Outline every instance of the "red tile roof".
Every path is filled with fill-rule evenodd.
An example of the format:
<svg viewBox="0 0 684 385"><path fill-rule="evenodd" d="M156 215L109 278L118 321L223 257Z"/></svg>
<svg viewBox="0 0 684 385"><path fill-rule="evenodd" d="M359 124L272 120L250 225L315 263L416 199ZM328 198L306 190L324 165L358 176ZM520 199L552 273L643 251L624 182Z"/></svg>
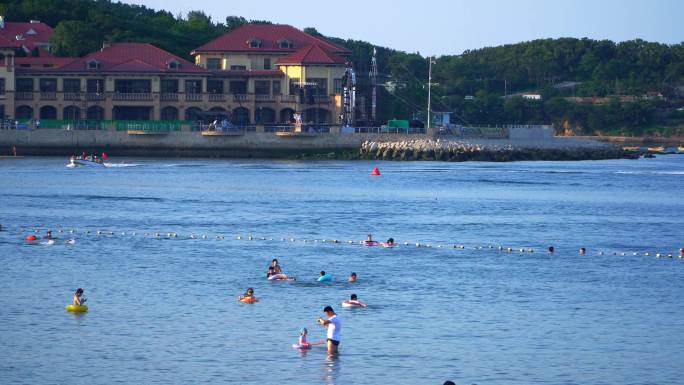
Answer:
<svg viewBox="0 0 684 385"><path fill-rule="evenodd" d="M45 23L35 22L5 22L4 28L0 28L0 37L13 42L14 46L17 47L24 46L30 50L34 48L38 44L48 44L53 32L52 28ZM21 40L17 40L17 36L21 36ZM0 41L0 45L3 45L4 40Z"/></svg>
<svg viewBox="0 0 684 385"><path fill-rule="evenodd" d="M193 50L192 54L200 52L220 51L255 52L279 52L286 53L293 52L299 49L316 44L334 53L342 55L346 55L351 52L346 49L336 45L322 38L310 35L296 28L289 25L277 24L246 24L232 31L228 32L209 42ZM293 48L281 48L279 42L283 40L288 40L293 43ZM255 48L249 47L249 40L256 39L261 40L261 46Z"/></svg>
<svg viewBox="0 0 684 385"><path fill-rule="evenodd" d="M59 68L64 66L68 64L77 59L72 57L57 57L50 55L42 55L42 52L40 57L35 57L30 56L24 57L14 57L15 65L19 67L23 64L27 64L33 66L37 66L50 65L54 68Z"/></svg>
<svg viewBox="0 0 684 385"><path fill-rule="evenodd" d="M70 71L116 72L173 73L207 73L205 69L199 67L188 61L152 45L145 43L116 43L99 51L90 54L82 58L78 58L61 68L61 70ZM94 60L100 63L97 70L87 70L87 63ZM176 69L168 69L168 62L175 61L180 64L180 68Z"/></svg>
<svg viewBox="0 0 684 385"><path fill-rule="evenodd" d="M18 42L14 40L11 40L1 35L0 36L0 48L18 48L19 46Z"/></svg>
<svg viewBox="0 0 684 385"><path fill-rule="evenodd" d="M328 51L317 44L306 47L302 48L291 54L280 58L277 61L278 64L312 64L335 65L345 65L345 59Z"/></svg>

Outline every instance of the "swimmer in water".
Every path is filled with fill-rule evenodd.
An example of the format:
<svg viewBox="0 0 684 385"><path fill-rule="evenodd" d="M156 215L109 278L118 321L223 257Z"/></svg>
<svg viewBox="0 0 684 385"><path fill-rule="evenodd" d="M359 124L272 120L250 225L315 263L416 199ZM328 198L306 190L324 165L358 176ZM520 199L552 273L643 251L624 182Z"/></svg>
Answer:
<svg viewBox="0 0 684 385"><path fill-rule="evenodd" d="M269 278L275 275L276 275L275 270L272 266L269 266L267 274L267 278Z"/></svg>
<svg viewBox="0 0 684 385"><path fill-rule="evenodd" d="M581 256L586 254L586 248L582 247L579 250L579 255L581 255Z"/></svg>
<svg viewBox="0 0 684 385"><path fill-rule="evenodd" d="M356 294L352 294L349 300L344 301L343 304L345 304L353 306L367 307L368 305L358 300L358 298Z"/></svg>
<svg viewBox="0 0 684 385"><path fill-rule="evenodd" d="M250 288L247 289L245 293L238 298L241 301L247 301L256 302L258 301L256 297L254 297L254 289L250 287Z"/></svg>
<svg viewBox="0 0 684 385"><path fill-rule="evenodd" d="M277 258L273 258L271 265L271 267L273 267L275 274L283 274L282 268L281 267Z"/></svg>
<svg viewBox="0 0 684 385"><path fill-rule="evenodd" d="M307 338L308 332L307 328L302 328L300 331L299 339L298 340L298 344L300 348L308 349L311 345L308 343Z"/></svg>
<svg viewBox="0 0 684 385"><path fill-rule="evenodd" d="M357 274L354 272L352 272L348 280L348 282L352 283L357 281Z"/></svg>
<svg viewBox="0 0 684 385"><path fill-rule="evenodd" d="M73 299L73 305L80 306L82 306L87 300L87 299L83 297L83 292L84 292L82 288L78 288L75 293Z"/></svg>
<svg viewBox="0 0 684 385"><path fill-rule="evenodd" d="M386 246L394 246L395 244L395 242L393 238L389 238L385 243Z"/></svg>
<svg viewBox="0 0 684 385"><path fill-rule="evenodd" d="M548 252L552 254L555 252L555 248L553 246L549 246L548 248Z"/></svg>
<svg viewBox="0 0 684 385"><path fill-rule="evenodd" d="M45 234L44 239L51 239L53 238L52 233L52 231L51 230L47 230L46 235Z"/></svg>

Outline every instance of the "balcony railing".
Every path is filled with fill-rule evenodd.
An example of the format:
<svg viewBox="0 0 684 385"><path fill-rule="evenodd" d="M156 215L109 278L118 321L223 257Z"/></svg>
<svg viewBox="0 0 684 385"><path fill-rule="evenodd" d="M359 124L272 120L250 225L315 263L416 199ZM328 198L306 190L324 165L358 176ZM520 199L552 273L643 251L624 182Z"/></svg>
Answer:
<svg viewBox="0 0 684 385"><path fill-rule="evenodd" d="M79 92L64 92L64 100L71 101L76 101L81 100L81 93Z"/></svg>
<svg viewBox="0 0 684 385"><path fill-rule="evenodd" d="M275 96L274 96L267 94L258 94L254 96L256 101L266 102L270 102L275 101Z"/></svg>
<svg viewBox="0 0 684 385"><path fill-rule="evenodd" d="M15 100L33 100L33 92L30 92L20 91L15 93Z"/></svg>
<svg viewBox="0 0 684 385"><path fill-rule="evenodd" d="M202 94L200 93L186 93L185 96L185 100L189 102L197 102L202 101Z"/></svg>
<svg viewBox="0 0 684 385"><path fill-rule="evenodd" d="M88 101L105 101L103 100L142 102L159 100L163 102L177 102L182 100L188 102L207 102L222 103L227 101L231 101L243 103L262 102L299 103L299 95L262 94L198 93L161 93L155 92L139 93L117 92L100 92L102 93L68 91L64 92L40 92L18 91L14 93L14 99L18 101L28 101L32 100L51 101L63 100L64 101L81 101L85 98ZM315 103L331 103L332 97L327 95L316 95L314 98Z"/></svg>
<svg viewBox="0 0 684 385"><path fill-rule="evenodd" d="M177 101L178 99L178 93L161 93L161 101Z"/></svg>
<svg viewBox="0 0 684 385"><path fill-rule="evenodd" d="M43 100L56 100L57 98L57 93L54 91L41 91L40 95L40 99Z"/></svg>
<svg viewBox="0 0 684 385"><path fill-rule="evenodd" d="M106 98L106 94L104 93L96 93L88 92L87 95L87 100L90 101L98 101L105 100Z"/></svg>
<svg viewBox="0 0 684 385"><path fill-rule="evenodd" d="M129 93L115 92L112 100L123 101L152 101L152 93Z"/></svg>

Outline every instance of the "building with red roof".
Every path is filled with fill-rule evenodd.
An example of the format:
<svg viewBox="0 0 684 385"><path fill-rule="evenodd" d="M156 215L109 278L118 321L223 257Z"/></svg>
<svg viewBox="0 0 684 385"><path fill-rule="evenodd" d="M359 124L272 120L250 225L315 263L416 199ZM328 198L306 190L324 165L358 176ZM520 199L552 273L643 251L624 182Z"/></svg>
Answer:
<svg viewBox="0 0 684 385"><path fill-rule="evenodd" d="M339 113L341 84L349 51L321 38L307 34L291 26L255 24L246 25L225 34L193 50L195 64L147 43L113 43L83 57L75 58L53 57L43 43L49 40L52 30L44 23L26 23L4 23L5 33L0 35L0 115L20 120L196 120L209 117L229 117L235 125L290 124L296 111L302 113L304 122L320 124L334 124ZM17 49L28 49L32 52L26 57L14 56ZM28 37L14 41L7 37L19 31Z"/></svg>
<svg viewBox="0 0 684 385"><path fill-rule="evenodd" d="M223 52L267 53L289 54L299 49L313 45L319 45L331 52L344 56L349 55L351 52L322 38L310 35L290 25L278 24L245 24L193 50L192 55L212 52L225 53Z"/></svg>
<svg viewBox="0 0 684 385"><path fill-rule="evenodd" d="M42 48L48 51L50 50L50 39L53 33L52 28L46 24L39 21L33 20L29 22L6 22L2 16L0 16L0 45L4 45L5 41L9 41L14 48L22 48L26 53L30 53L36 47Z"/></svg>
<svg viewBox="0 0 684 385"><path fill-rule="evenodd" d="M279 71L284 78L275 81L280 84L272 86L288 98L305 99L305 105L295 106L294 110L301 111L305 122L336 122L340 107L340 94L342 90L342 80L350 51L320 37L311 35L289 25L273 24L246 24L215 39L191 51L197 65L215 72L252 71ZM256 96L264 98L273 93L267 89L265 78L247 83L247 90L253 90ZM302 88L311 96L301 97ZM287 113L280 114L285 117Z"/></svg>

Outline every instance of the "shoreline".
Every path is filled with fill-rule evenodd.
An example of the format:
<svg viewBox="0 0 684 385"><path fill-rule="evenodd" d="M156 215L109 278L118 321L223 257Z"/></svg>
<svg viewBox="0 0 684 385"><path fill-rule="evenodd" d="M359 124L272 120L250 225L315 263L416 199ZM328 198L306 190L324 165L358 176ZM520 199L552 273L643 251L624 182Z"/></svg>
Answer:
<svg viewBox="0 0 684 385"><path fill-rule="evenodd" d="M143 133L130 131L66 130L57 129L41 129L37 130L0 130L0 156L11 156L13 147L17 148L17 155L58 156L69 156L85 152L97 154L105 152L110 156L235 158L372 160L417 161L486 161L501 162L531 160L588 160L634 158L639 155L628 152L613 144L592 140L563 137L539 137L533 136L511 139L466 138L454 136L439 136L420 134L357 133L349 134L330 133L320 134L295 133L288 136L262 132L241 132L236 135L203 135L199 132L181 131Z"/></svg>

